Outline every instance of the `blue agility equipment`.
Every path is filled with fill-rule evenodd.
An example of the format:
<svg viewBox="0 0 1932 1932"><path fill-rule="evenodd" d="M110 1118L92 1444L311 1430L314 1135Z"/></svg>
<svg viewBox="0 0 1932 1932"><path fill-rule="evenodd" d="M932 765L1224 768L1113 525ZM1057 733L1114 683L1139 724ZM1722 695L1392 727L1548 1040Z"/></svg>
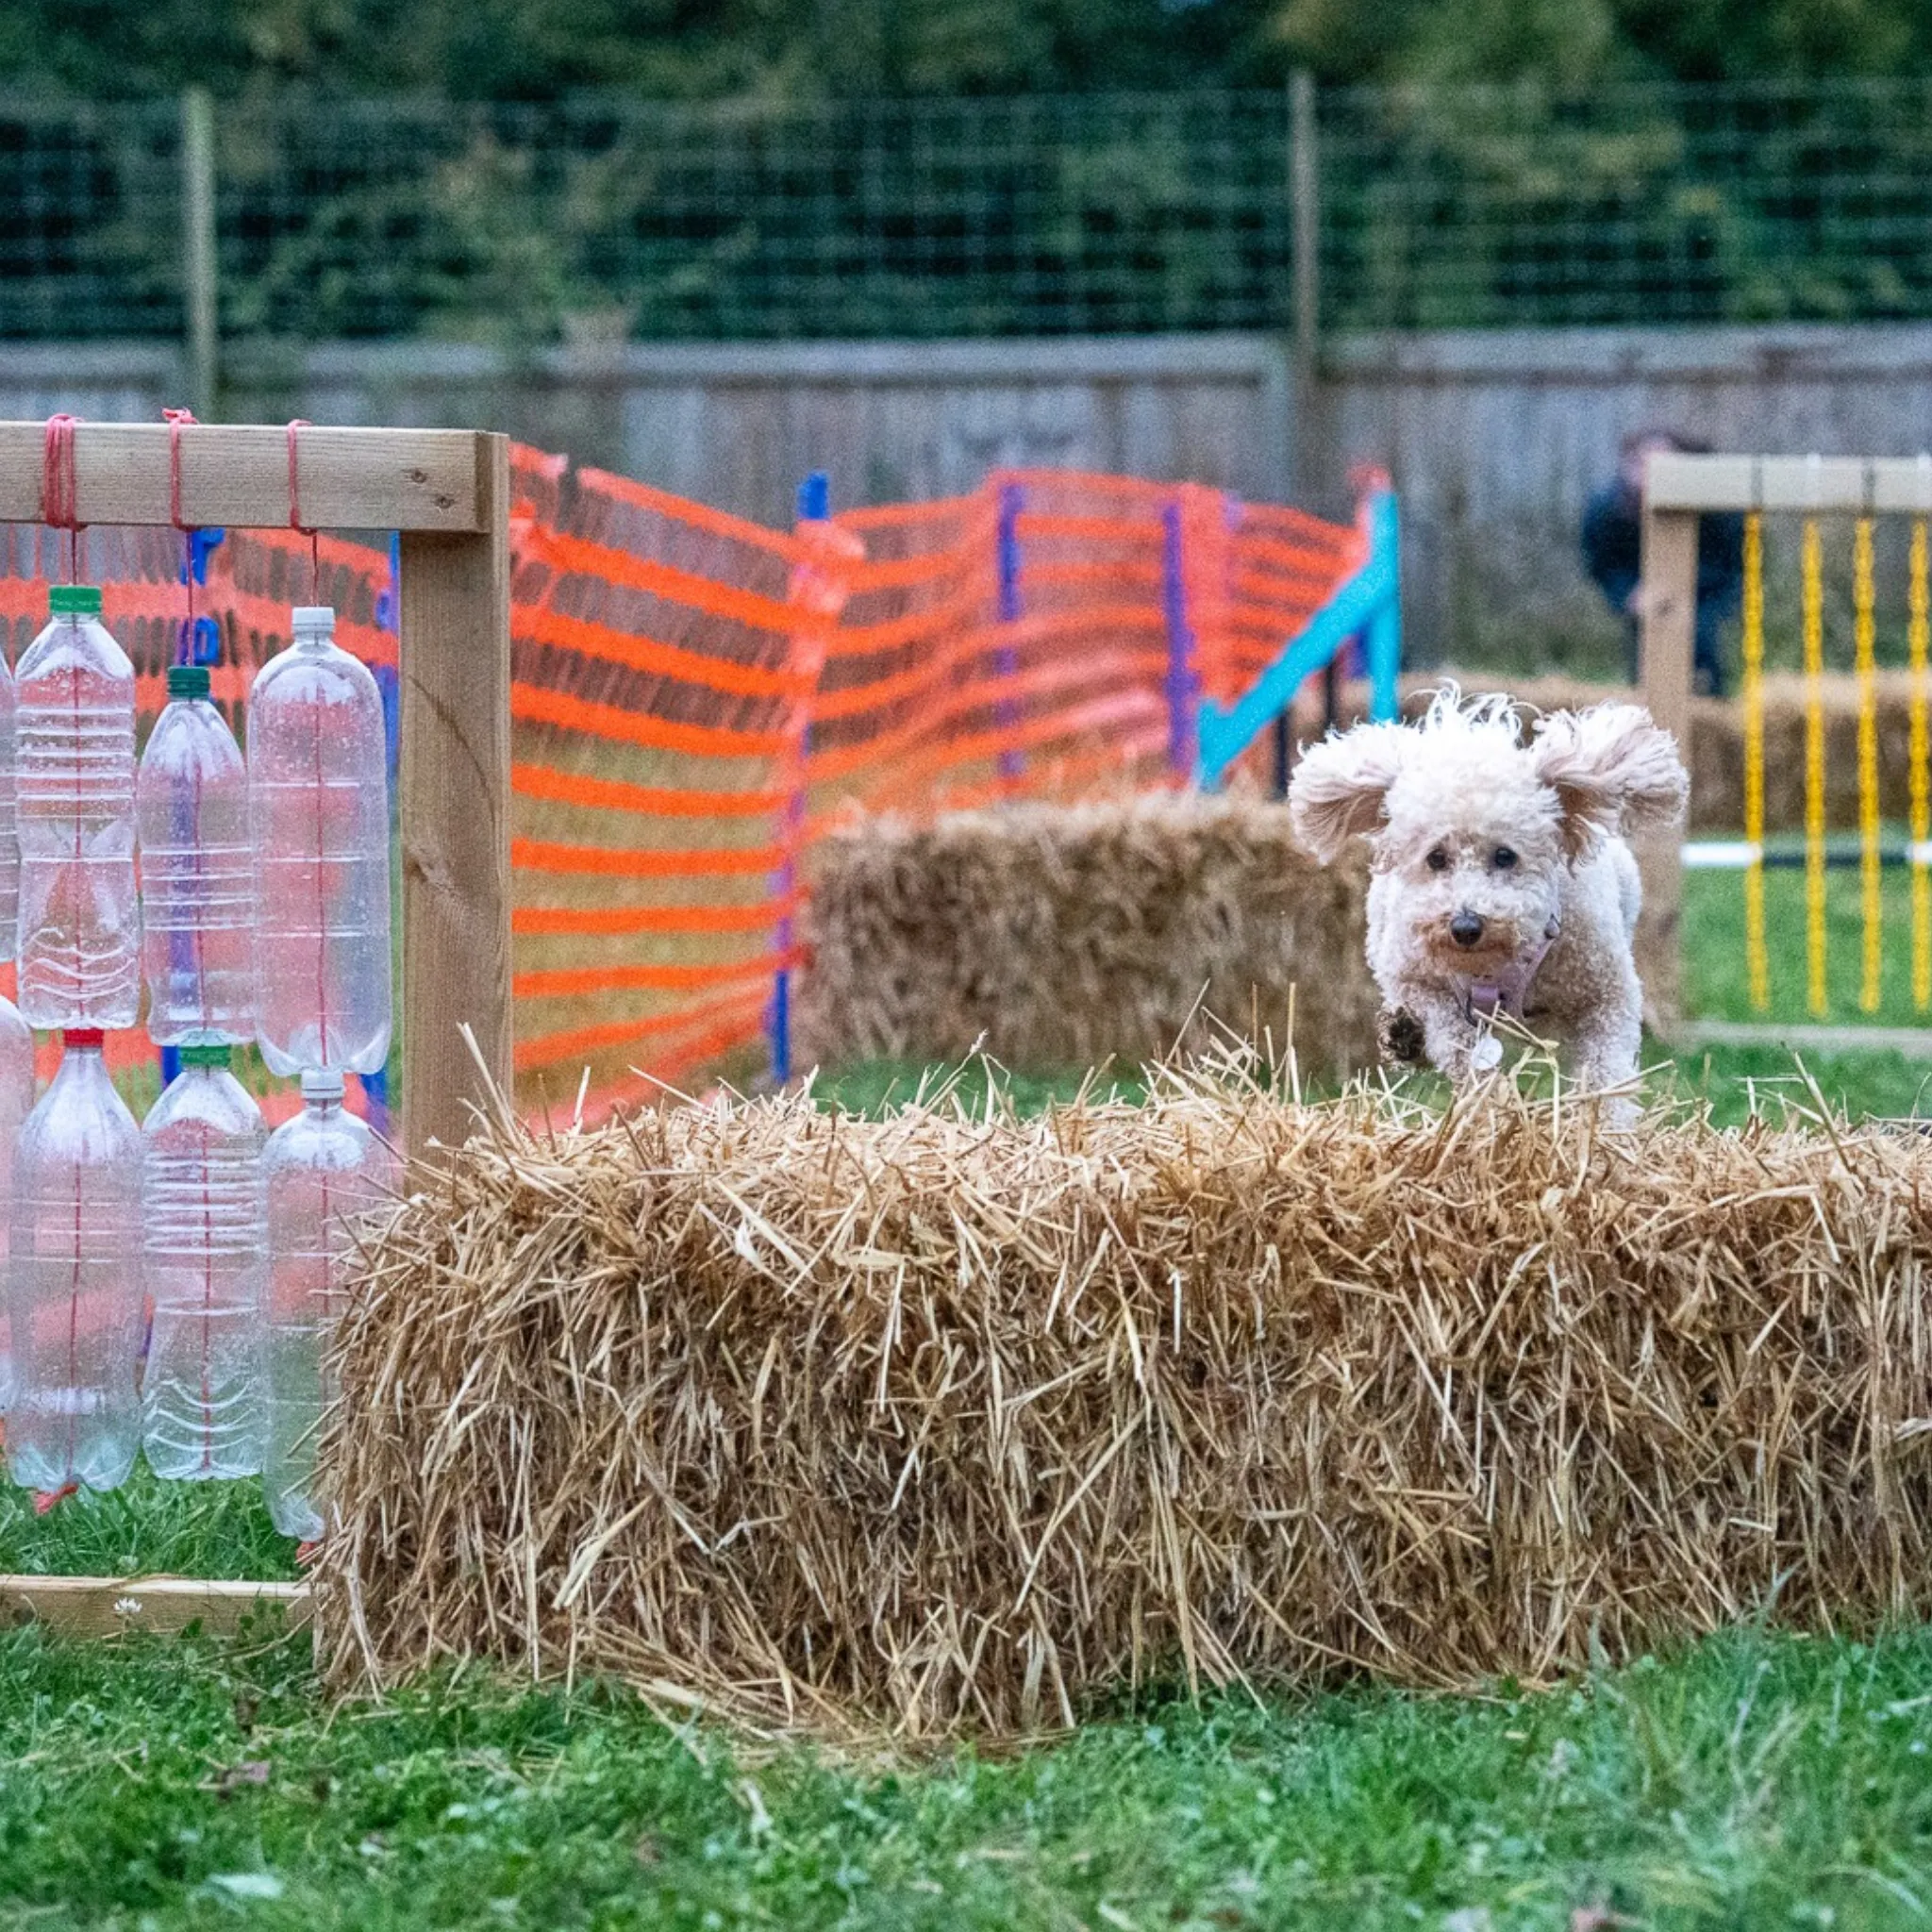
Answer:
<svg viewBox="0 0 1932 1932"><path fill-rule="evenodd" d="M1370 492L1362 508L1369 551L1360 568L1346 579L1232 707L1224 708L1205 698L1199 703L1197 782L1205 791L1218 788L1236 760L1274 720L1287 712L1305 679L1330 663L1352 638L1360 633L1365 640L1372 719L1392 723L1399 715L1398 674L1401 652L1398 508L1394 491L1381 487Z"/></svg>

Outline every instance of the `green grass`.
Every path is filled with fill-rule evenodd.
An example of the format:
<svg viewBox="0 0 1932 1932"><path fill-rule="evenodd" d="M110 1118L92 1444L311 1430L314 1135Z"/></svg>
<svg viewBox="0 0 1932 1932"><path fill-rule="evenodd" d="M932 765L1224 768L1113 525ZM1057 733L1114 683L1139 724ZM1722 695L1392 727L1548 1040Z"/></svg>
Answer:
<svg viewBox="0 0 1932 1932"><path fill-rule="evenodd" d="M1643 1057L1652 1096L1690 1104L1707 1103L1716 1125L1739 1125L1755 1111L1782 1120L1789 1106L1815 1114L1818 1091L1832 1109L1850 1117L1901 1118L1932 1111L1932 1065L1891 1051L1865 1050L1797 1057L1778 1047L1713 1047L1674 1056L1657 1041L1649 1041ZM940 1081L971 1110L984 1109L991 1090L1024 1117L1074 1099L1081 1091L1138 1100L1145 1085L1125 1073L1109 1072L1096 1082L1075 1070L1016 1073L975 1059L952 1069L935 1069L916 1062L874 1061L851 1064L820 1076L814 1090L823 1103L871 1115L905 1105L919 1093L923 1080L929 1094ZM1442 1083L1425 1074L1407 1076L1410 1090L1444 1096ZM1314 1098L1328 1090L1312 1087Z"/></svg>
<svg viewBox="0 0 1932 1932"><path fill-rule="evenodd" d="M1737 1633L1546 1694L1434 1699L1365 1689L1315 1699L1157 1699L1088 1724L1073 1740L994 1761L961 1752L927 1763L830 1762L800 1747L745 1755L715 1729L671 1729L619 1691L526 1692L478 1677L431 1682L374 1707L329 1711L318 1702L299 1640L235 1645L135 1639L112 1648L62 1647L28 1630L0 1636L0 1924L46 1928L334 1927L1565 1927L1578 1907L1601 1905L1654 1928L1920 1924L1932 1896L1932 1632L1901 1633L1869 1644Z"/></svg>
<svg viewBox="0 0 1932 1932"><path fill-rule="evenodd" d="M1686 1010L1700 1017L1739 1021L1824 1022L1932 1027L1932 1013L1917 1009L1911 995L1910 875L1904 868L1890 868L1881 874L1883 958L1878 1008L1870 1014L1861 1009L1863 936L1860 877L1855 869L1833 870L1826 874L1827 1010L1823 1016L1811 1014L1807 1003L1806 883L1802 871L1774 869L1764 874L1770 1008L1760 1013L1751 1005L1744 935L1744 875L1740 872L1699 871L1686 874L1683 907L1683 948Z"/></svg>
<svg viewBox="0 0 1932 1932"><path fill-rule="evenodd" d="M1037 1114L1052 1105L1069 1103L1084 1092L1095 1099L1117 1097L1135 1102L1144 1096L1145 1084L1131 1069L1107 1069L1093 1074L1075 1069L1011 1071L977 1058L952 1068L936 1068L922 1062L888 1060L859 1062L826 1071L815 1081L814 1091L824 1106L874 1116L940 1091L955 1096L971 1110L983 1109L991 1091L1024 1116Z"/></svg>
<svg viewBox="0 0 1932 1932"><path fill-rule="evenodd" d="M1814 1116L1817 1110L1812 1084L1835 1112L1854 1120L1869 1118L1899 1119L1932 1114L1932 1063L1891 1051L1867 1050L1795 1055L1780 1048L1719 1046L1685 1052L1674 1059L1654 1044L1647 1058L1653 1093L1708 1102L1714 1125L1736 1126L1755 1111L1780 1120L1786 1101Z"/></svg>
<svg viewBox="0 0 1932 1932"><path fill-rule="evenodd" d="M27 1493L0 1483L0 1573L116 1576L146 1574L285 1581L297 1575L294 1541L277 1533L269 1520L258 1481L202 1484L158 1483L142 1463L122 1489L104 1494L82 1491L42 1517Z"/></svg>

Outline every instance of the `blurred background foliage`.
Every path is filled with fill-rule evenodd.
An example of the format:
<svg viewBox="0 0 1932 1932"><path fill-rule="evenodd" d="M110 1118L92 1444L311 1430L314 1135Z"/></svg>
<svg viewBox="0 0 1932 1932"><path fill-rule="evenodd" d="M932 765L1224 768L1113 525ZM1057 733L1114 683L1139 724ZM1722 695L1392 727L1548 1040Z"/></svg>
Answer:
<svg viewBox="0 0 1932 1932"><path fill-rule="evenodd" d="M216 98L222 329L232 338L445 338L522 345L604 340L983 336L1286 328L1291 317L1286 76L1305 67L1321 82L1324 329L1932 318L1932 5L1925 0L10 0L0 11L0 338L95 340L178 334L182 325L180 89L204 84Z"/></svg>
<svg viewBox="0 0 1932 1932"><path fill-rule="evenodd" d="M465 100L542 100L580 88L610 88L655 98L804 103L880 94L972 94L1269 85L1306 64L1325 83L1538 80L1565 92L1629 81L1709 81L1921 74L1932 63L1932 8L1923 0L11 0L0 12L0 85L117 99L204 82L221 97L293 82L352 94L430 92Z"/></svg>

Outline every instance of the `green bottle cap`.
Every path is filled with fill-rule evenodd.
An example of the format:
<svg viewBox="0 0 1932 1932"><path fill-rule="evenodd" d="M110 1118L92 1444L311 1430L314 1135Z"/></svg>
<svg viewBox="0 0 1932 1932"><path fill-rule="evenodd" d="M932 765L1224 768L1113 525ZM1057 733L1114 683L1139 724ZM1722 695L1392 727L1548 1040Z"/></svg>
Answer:
<svg viewBox="0 0 1932 1932"><path fill-rule="evenodd" d="M225 1069L230 1066L232 1049L226 1042L188 1043L179 1049L179 1058L182 1067L218 1067Z"/></svg>
<svg viewBox="0 0 1932 1932"><path fill-rule="evenodd" d="M49 595L50 611L54 617L70 616L99 618L103 608L101 588L93 586L69 585L52 587Z"/></svg>
<svg viewBox="0 0 1932 1932"><path fill-rule="evenodd" d="M166 673L166 692L169 699L205 699L209 695L210 676L208 667L199 665L173 665Z"/></svg>

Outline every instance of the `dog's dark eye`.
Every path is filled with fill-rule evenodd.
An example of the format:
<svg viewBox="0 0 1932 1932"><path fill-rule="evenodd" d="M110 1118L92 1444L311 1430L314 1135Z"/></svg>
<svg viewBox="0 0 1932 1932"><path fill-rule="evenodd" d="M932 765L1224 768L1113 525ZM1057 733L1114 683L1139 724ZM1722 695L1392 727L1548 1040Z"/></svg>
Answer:
<svg viewBox="0 0 1932 1932"><path fill-rule="evenodd" d="M1426 864L1431 871L1440 873L1447 868L1450 862L1447 853L1441 847L1431 849L1426 858Z"/></svg>
<svg viewBox="0 0 1932 1932"><path fill-rule="evenodd" d="M1506 846L1495 849L1492 861L1495 869L1507 871L1513 868L1518 862L1518 855L1510 848Z"/></svg>

